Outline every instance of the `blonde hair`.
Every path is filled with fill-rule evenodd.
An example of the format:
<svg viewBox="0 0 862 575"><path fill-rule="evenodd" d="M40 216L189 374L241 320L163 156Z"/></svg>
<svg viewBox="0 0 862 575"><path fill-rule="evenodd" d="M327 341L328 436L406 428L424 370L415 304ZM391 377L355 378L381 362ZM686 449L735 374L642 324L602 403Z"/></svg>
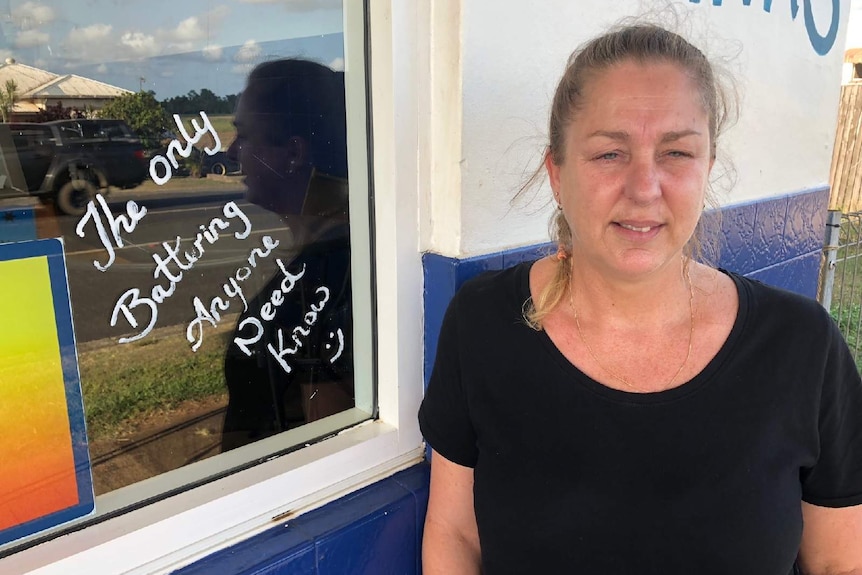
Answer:
<svg viewBox="0 0 862 575"><path fill-rule="evenodd" d="M736 95L731 86L726 86L702 51L681 36L660 26L652 24L635 24L616 28L588 42L573 52L569 58L564 73L557 86L551 107L548 131L548 142L544 158L549 157L556 165L562 165L565 157L565 134L576 113L583 104L583 95L588 82L606 69L630 59L640 63L673 63L688 73L697 86L708 117L711 154L715 158L718 139L735 117ZM556 209L550 220L550 236L561 251L553 278L536 297L525 305L524 315L529 325L538 330L542 329L542 320L563 300L571 281L571 259L572 245L572 232L562 211ZM701 218L693 235L685 249L686 256L700 260L704 259L704 240L707 230L718 223L717 217ZM519 192L532 186L541 177L544 165L543 161ZM706 204L716 208L714 198L707 192Z"/></svg>

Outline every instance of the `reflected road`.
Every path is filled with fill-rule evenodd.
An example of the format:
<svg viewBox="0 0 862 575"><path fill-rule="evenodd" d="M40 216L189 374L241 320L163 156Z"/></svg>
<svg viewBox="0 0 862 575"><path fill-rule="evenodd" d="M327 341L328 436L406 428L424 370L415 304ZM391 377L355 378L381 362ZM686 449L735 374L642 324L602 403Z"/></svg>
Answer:
<svg viewBox="0 0 862 575"><path fill-rule="evenodd" d="M251 274L239 284L246 299L251 299L276 271L275 257L289 258L290 233L277 216L243 200L242 189L181 195L150 194L136 197L128 193L111 196L108 203L114 218L126 212L126 200L134 198L138 205L148 208L131 233L121 232L122 247L114 247L115 261L104 271L99 271L93 263L108 264L108 253L91 219L83 227L84 237L77 237L75 230L80 218L59 215L40 227L57 226L53 233L64 237L76 338L79 343L105 338L135 337L153 321L150 305L135 304L132 296L123 294L136 287L140 298L157 299L152 289L159 285L168 294L158 305L154 328L176 326L177 333L184 334L188 323L196 317L193 302L197 296L208 309L213 297L219 296L231 303L225 314L241 313L243 306L241 297L226 298L223 285L242 268L249 268ZM257 258L253 267L248 261L251 251L262 246L263 236L269 236L280 243L266 258ZM234 232L242 234L248 227L240 217L227 217L223 210L226 203L233 201L251 225L251 232L243 239L234 238ZM173 276L173 281L163 273L155 277L157 259L167 260L166 269ZM205 249L198 260L190 264L184 253L199 254L194 245L195 239ZM210 225L215 217L229 224L224 230ZM180 237L176 258L169 257L169 250L174 248ZM122 298L128 306L116 306ZM209 229L214 229L219 235L211 235Z"/></svg>

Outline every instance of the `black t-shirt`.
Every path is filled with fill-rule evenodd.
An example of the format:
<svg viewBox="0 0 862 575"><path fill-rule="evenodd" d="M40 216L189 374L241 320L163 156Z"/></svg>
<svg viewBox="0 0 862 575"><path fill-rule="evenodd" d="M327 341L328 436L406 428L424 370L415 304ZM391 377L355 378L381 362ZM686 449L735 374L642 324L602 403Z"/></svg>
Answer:
<svg viewBox="0 0 862 575"><path fill-rule="evenodd" d="M739 292L739 313L726 343L699 375L675 389L639 395L609 388L587 377L561 354L544 331L537 332L525 324L521 313L529 294L529 263L474 278L457 293L446 312L431 380L418 417L424 436L435 450L451 461L474 468L474 501L485 575L501 573L785 575L792 572L802 533L801 501L832 508L862 504L862 384L852 358L832 318L814 301L729 273Z"/></svg>

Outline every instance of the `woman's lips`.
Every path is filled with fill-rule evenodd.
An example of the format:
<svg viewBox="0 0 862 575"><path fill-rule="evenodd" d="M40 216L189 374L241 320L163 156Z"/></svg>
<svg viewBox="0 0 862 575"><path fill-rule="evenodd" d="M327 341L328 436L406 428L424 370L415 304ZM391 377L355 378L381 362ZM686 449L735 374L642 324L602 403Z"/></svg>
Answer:
<svg viewBox="0 0 862 575"><path fill-rule="evenodd" d="M633 231L640 232L644 233L649 231L655 226L644 226L640 227L624 223L619 223L620 226L626 229Z"/></svg>
<svg viewBox="0 0 862 575"><path fill-rule="evenodd" d="M621 235L631 241L647 241L653 239L660 231L663 226L661 223L652 221L619 221L614 223Z"/></svg>
<svg viewBox="0 0 862 575"><path fill-rule="evenodd" d="M616 221L615 224L624 229L641 233L646 233L661 226L661 223L654 221Z"/></svg>

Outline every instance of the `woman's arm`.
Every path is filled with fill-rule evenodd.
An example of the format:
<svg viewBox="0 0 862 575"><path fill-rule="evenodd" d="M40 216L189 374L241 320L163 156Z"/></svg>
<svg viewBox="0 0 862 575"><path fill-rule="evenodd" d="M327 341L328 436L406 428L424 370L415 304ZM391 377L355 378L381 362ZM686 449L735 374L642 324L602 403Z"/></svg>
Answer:
<svg viewBox="0 0 862 575"><path fill-rule="evenodd" d="M480 546L473 502L473 469L459 465L448 460L436 452L432 452L431 474L429 500L424 529L422 552L423 571L425 575L481 574Z"/></svg>
<svg viewBox="0 0 862 575"><path fill-rule="evenodd" d="M799 560L800 567L805 575L862 575L862 505L843 508L830 508L812 505L802 502L802 508L804 524Z"/></svg>

